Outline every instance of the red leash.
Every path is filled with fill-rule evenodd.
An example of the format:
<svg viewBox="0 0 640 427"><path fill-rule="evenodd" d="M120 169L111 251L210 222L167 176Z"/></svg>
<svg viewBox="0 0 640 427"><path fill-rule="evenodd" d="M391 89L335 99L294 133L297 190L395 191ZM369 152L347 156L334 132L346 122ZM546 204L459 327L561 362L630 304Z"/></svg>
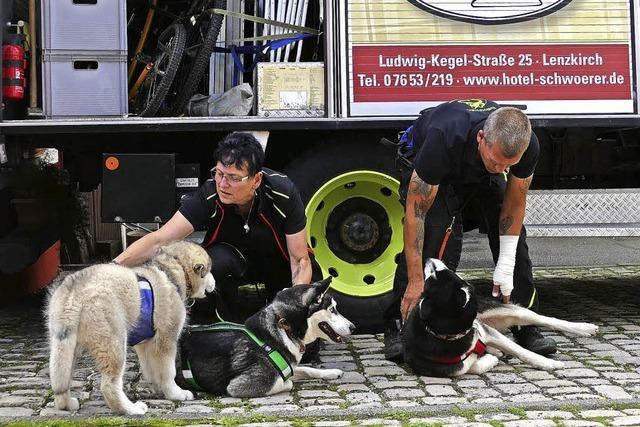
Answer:
<svg viewBox="0 0 640 427"><path fill-rule="evenodd" d="M452 232L452 228L454 224L456 216L453 216L451 223L447 229L446 230L439 250L438 255L438 259L441 260L443 259L444 252L449 239Z"/></svg>

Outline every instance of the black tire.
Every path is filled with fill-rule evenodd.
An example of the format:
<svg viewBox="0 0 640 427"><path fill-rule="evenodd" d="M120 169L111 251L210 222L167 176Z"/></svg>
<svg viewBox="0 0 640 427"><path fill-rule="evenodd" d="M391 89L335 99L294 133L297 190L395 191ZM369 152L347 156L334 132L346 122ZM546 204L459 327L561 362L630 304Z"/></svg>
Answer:
<svg viewBox="0 0 640 427"><path fill-rule="evenodd" d="M158 38L157 47L153 68L140 88L136 97L136 106L140 116L145 117L151 117L155 115L164 101L167 94L175 78L184 51L186 40L186 31L180 23L174 23L162 32Z"/></svg>
<svg viewBox="0 0 640 427"><path fill-rule="evenodd" d="M182 113L191 97L195 94L202 79L209 65L211 56L221 29L224 17L219 14L215 14L209 15L203 12L196 22L195 31L201 30L205 35L192 63L187 76L183 83L177 81L176 90L177 95L170 108L169 115L176 116ZM212 8L225 9L227 4L226 0L209 0L204 3L202 7L202 11Z"/></svg>
<svg viewBox="0 0 640 427"><path fill-rule="evenodd" d="M394 150L374 142L368 143L348 141L343 141L339 143L323 144L315 149L303 154L288 165L284 171L296 184L306 205L318 190L328 181L347 172L365 170L381 172L397 179L397 173L394 166ZM390 286L386 292L375 296L366 297L350 295L331 289L337 302L339 311L356 325L358 333L378 333L384 331L384 313L393 299L393 293ZM324 261L316 256L317 261L322 265ZM355 269L358 264L353 264Z"/></svg>
<svg viewBox="0 0 640 427"><path fill-rule="evenodd" d="M381 295L366 298L350 296L336 291L330 291L337 303L338 311L353 323L356 327L355 333L360 334L372 334L384 332L385 327L384 314L393 300L393 292L391 291Z"/></svg>

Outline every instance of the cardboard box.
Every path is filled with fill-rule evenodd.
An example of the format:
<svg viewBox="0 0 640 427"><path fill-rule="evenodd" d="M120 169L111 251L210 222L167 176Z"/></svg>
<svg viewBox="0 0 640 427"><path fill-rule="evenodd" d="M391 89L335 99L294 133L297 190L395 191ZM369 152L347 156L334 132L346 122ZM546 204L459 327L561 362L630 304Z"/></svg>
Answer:
<svg viewBox="0 0 640 427"><path fill-rule="evenodd" d="M325 117L324 64L315 62L309 63L259 63L257 67L257 86L258 90L257 103L257 115L264 117Z"/></svg>

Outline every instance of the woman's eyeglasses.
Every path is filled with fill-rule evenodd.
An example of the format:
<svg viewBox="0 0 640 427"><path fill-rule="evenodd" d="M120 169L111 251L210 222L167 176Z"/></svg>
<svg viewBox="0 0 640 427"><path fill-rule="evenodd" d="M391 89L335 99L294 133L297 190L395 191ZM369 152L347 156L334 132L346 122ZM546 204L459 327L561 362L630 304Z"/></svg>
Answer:
<svg viewBox="0 0 640 427"><path fill-rule="evenodd" d="M227 180L228 183L232 185L236 185L248 179L250 175L242 177L237 175L231 174L226 174L220 171L215 168L211 169L211 174L212 178L218 182L221 182L223 178Z"/></svg>

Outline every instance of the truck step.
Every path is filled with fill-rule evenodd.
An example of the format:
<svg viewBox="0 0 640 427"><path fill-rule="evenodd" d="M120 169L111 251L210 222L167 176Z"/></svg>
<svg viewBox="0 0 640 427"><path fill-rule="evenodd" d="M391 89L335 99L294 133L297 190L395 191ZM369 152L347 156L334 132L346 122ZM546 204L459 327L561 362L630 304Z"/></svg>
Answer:
<svg viewBox="0 0 640 427"><path fill-rule="evenodd" d="M528 196L525 223L528 235L534 237L558 237L597 236L601 237L614 236L618 237L629 236L640 236L640 188L632 189L562 190L531 190Z"/></svg>

